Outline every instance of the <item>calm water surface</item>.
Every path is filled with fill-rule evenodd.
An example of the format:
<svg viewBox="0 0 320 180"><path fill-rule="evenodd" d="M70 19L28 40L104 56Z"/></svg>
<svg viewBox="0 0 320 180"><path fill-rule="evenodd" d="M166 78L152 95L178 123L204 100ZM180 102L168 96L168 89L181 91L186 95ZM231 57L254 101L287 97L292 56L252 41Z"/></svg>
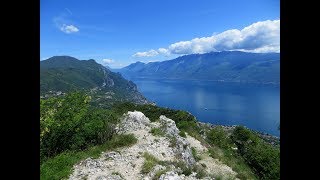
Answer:
<svg viewBox="0 0 320 180"><path fill-rule="evenodd" d="M130 79L137 84L139 90L145 97L154 102L159 106L185 110L190 112L197 117L198 120L204 122L209 122L214 124L229 125L243 125L249 128L274 135L279 136L280 133L277 128L280 122L280 87L272 85L262 85L219 82L207 81L185 80L162 80L140 79Z"/></svg>

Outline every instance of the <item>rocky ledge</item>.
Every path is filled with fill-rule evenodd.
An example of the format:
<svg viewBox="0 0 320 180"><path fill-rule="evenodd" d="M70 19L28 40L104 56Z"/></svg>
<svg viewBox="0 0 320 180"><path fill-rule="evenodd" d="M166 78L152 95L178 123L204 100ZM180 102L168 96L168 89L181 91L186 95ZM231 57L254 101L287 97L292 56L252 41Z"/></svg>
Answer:
<svg viewBox="0 0 320 180"><path fill-rule="evenodd" d="M81 179L100 180L116 180L120 179L133 180L149 180L153 179L168 180L192 180L200 178L193 167L197 166L203 168L204 175L200 179L212 179L219 176L227 177L235 179L236 173L229 167L223 164L219 161L210 157L207 148L194 138L188 135L184 138L179 135L179 131L174 121L164 116L160 116L158 121L152 122L142 113L137 111L131 112L129 112L123 115L121 122L118 128L118 133L132 134L138 139L137 143L129 147L118 149L116 151L102 152L100 157L96 159L88 158L73 166L73 172L69 178L71 180ZM143 166L146 160L145 155L146 153L155 158L157 162L149 172L142 172ZM193 170L187 175L183 174L183 171L178 164L183 164ZM160 135L153 135L150 130L156 128L164 132ZM201 157L197 162L192 153L192 147L196 150L198 156Z"/></svg>

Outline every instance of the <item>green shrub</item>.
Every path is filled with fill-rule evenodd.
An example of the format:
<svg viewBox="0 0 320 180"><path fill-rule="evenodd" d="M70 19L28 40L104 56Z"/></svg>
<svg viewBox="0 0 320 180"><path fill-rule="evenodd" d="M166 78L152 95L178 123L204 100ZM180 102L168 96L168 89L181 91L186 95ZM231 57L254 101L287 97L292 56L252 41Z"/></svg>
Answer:
<svg viewBox="0 0 320 180"><path fill-rule="evenodd" d="M242 157L237 155L237 154L229 149L223 149L219 147L215 146L208 148L211 157L218 159L222 162L230 167L236 172L237 172L237 177L239 176L240 179L257 179L256 175L253 172Z"/></svg>
<svg viewBox="0 0 320 180"><path fill-rule="evenodd" d="M193 171L197 173L196 176L198 179L201 179L207 175L207 174L204 167L201 165L194 165L193 167Z"/></svg>
<svg viewBox="0 0 320 180"><path fill-rule="evenodd" d="M159 163L159 160L157 158L150 154L146 152L143 155L143 156L145 159L145 160L142 167L141 172L142 173L146 174L150 172L155 165Z"/></svg>
<svg viewBox="0 0 320 180"><path fill-rule="evenodd" d="M112 139L101 145L91 147L83 151L66 151L53 157L49 158L40 165L40 180L58 180L66 178L72 173L72 169L73 165L89 157L98 158L101 154L101 152L109 150L113 150L120 147L129 146L137 142L137 140L132 133L127 135L115 135Z"/></svg>
<svg viewBox="0 0 320 180"><path fill-rule="evenodd" d="M253 170L261 179L280 179L280 150L268 144L262 140L255 134L249 130L241 126L237 126L233 132L232 137L233 140L237 146L239 154L244 158L247 163Z"/></svg>
<svg viewBox="0 0 320 180"><path fill-rule="evenodd" d="M186 138L186 134L184 130L181 130L179 133L180 136Z"/></svg>
<svg viewBox="0 0 320 180"><path fill-rule="evenodd" d="M176 137L168 137L170 138L169 141L170 145L169 143L169 147L175 148L177 145L177 141Z"/></svg>
<svg viewBox="0 0 320 180"><path fill-rule="evenodd" d="M200 161L202 159L200 157L197 153L196 149L193 147L191 147L192 154L196 161Z"/></svg>
<svg viewBox="0 0 320 180"><path fill-rule="evenodd" d="M181 161L177 161L179 162L174 162L173 164L176 168L180 168L182 170L182 174L187 175L185 176L189 176L192 172L192 168L187 166L185 162Z"/></svg>
<svg viewBox="0 0 320 180"><path fill-rule="evenodd" d="M218 126L213 128L207 133L207 138L209 143L220 147L223 148L228 148L230 147L232 143L230 138L228 137L226 132L224 131L222 127Z"/></svg>
<svg viewBox="0 0 320 180"><path fill-rule="evenodd" d="M91 146L101 144L112 138L115 133L115 127L118 122L118 116L110 110L100 109L94 108L89 106L90 97L80 92L75 92L60 98L48 98L50 99L40 101L40 158L41 162L45 159L56 155L67 150L82 150Z"/></svg>
<svg viewBox="0 0 320 180"><path fill-rule="evenodd" d="M152 128L150 131L151 134L155 136L164 136L165 134L161 128Z"/></svg>

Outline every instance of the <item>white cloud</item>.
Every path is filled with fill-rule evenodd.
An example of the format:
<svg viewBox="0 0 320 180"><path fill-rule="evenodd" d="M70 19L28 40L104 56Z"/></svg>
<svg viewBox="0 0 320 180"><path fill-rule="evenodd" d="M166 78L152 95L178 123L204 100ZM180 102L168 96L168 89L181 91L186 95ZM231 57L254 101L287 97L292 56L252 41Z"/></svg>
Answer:
<svg viewBox="0 0 320 180"><path fill-rule="evenodd" d="M42 57L44 58L40 58L40 60L45 60L50 58L48 57Z"/></svg>
<svg viewBox="0 0 320 180"><path fill-rule="evenodd" d="M163 54L167 56L171 54L170 53L169 50L168 50L164 48L159 48L158 51L159 54Z"/></svg>
<svg viewBox="0 0 320 180"><path fill-rule="evenodd" d="M152 49L153 50L151 50L144 52L138 52L133 55L133 57L150 57L155 56L159 54L157 51Z"/></svg>
<svg viewBox="0 0 320 180"><path fill-rule="evenodd" d="M110 59L102 59L102 61L105 65L112 64L115 62L114 60Z"/></svg>
<svg viewBox="0 0 320 180"><path fill-rule="evenodd" d="M69 25L63 24L60 28L61 31L68 34L78 32L79 30L76 26L72 25Z"/></svg>
<svg viewBox="0 0 320 180"><path fill-rule="evenodd" d="M151 60L147 61L147 63L155 62L159 62L156 60Z"/></svg>
<svg viewBox="0 0 320 180"><path fill-rule="evenodd" d="M157 50L152 50L144 52L138 52L132 56L139 57L147 57L159 55L182 54L205 53L215 51L228 51L237 50L241 51L262 53L263 52L280 52L280 20L268 20L254 23L240 30L236 29L227 30L223 32L219 33L215 33L211 36L207 37L195 38L189 41L182 41L174 43L168 46L168 48L160 48L156 51Z"/></svg>
<svg viewBox="0 0 320 180"><path fill-rule="evenodd" d="M105 58L107 59L102 59L101 62L102 62L101 64L105 66L109 66L111 68L121 68L130 64L125 63L125 64L119 62L119 61L111 59Z"/></svg>

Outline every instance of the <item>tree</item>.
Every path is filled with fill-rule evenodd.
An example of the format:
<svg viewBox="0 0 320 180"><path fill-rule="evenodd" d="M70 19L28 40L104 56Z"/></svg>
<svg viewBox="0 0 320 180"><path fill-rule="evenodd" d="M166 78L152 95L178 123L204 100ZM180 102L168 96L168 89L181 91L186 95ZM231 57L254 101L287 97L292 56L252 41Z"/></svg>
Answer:
<svg viewBox="0 0 320 180"><path fill-rule="evenodd" d="M76 92L65 95L65 97L57 98L50 98L46 100L40 100L40 154L41 158L53 156L66 150L73 150L84 149L90 146L103 143L111 138L115 132L115 127L118 121L118 117L116 114L109 110L94 108L89 105L90 97L80 92Z"/></svg>

